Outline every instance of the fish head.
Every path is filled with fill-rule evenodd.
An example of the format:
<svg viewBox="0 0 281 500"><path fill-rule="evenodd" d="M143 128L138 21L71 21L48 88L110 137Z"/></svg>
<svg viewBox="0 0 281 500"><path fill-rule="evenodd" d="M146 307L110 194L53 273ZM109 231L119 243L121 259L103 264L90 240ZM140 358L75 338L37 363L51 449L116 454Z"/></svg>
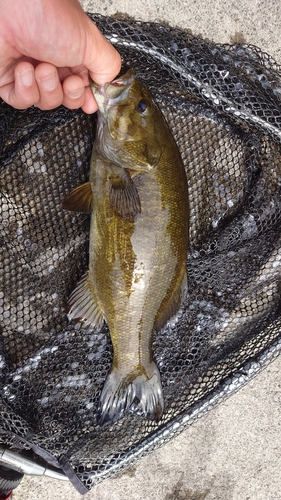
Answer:
<svg viewBox="0 0 281 500"><path fill-rule="evenodd" d="M122 76L109 83L98 85L92 82L91 87L99 107L98 120L98 125L100 132L97 137L99 151L109 160L120 166L139 171L148 171L158 164L163 150L163 144L164 138L161 132L163 127L163 118L158 108L155 104L149 91L136 77L133 71L129 70Z"/></svg>

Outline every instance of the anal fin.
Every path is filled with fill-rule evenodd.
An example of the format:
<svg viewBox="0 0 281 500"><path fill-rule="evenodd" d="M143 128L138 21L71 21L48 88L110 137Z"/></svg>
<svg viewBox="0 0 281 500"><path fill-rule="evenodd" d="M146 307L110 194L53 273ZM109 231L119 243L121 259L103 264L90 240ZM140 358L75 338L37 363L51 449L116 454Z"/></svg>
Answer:
<svg viewBox="0 0 281 500"><path fill-rule="evenodd" d="M86 326L91 326L97 328L101 326L104 320L104 316L97 304L92 290L88 274L88 271L80 281L77 286L71 294L68 300L68 317L69 321L78 321L82 322Z"/></svg>
<svg viewBox="0 0 281 500"><path fill-rule="evenodd" d="M164 309L163 308L158 311L158 315L156 319L154 327L155 327L156 331L161 331L168 323L172 326L177 322L180 317L181 310L181 306L187 293L187 274L185 268L184 271L183 278L179 287L174 292L170 297Z"/></svg>

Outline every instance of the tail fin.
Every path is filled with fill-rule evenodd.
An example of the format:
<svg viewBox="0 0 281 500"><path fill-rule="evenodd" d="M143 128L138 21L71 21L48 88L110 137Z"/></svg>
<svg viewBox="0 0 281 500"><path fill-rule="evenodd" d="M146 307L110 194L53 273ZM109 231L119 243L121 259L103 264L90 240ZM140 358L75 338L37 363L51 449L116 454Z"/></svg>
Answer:
<svg viewBox="0 0 281 500"><path fill-rule="evenodd" d="M141 367L135 372L125 374L116 368L113 368L107 378L100 397L98 412L98 423L101 425L107 423L111 424L122 418L127 411L135 412L139 413L149 419L158 421L162 416L164 405L160 376L157 366L153 361L149 368L150 377L148 378L146 370Z"/></svg>

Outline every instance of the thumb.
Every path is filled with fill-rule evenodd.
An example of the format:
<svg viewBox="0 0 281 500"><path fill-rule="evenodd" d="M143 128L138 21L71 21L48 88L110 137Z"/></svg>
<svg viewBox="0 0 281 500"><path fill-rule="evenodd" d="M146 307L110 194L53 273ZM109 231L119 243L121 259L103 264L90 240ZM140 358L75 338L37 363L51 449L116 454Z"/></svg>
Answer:
<svg viewBox="0 0 281 500"><path fill-rule="evenodd" d="M101 33L95 24L88 18L88 26L86 43L84 60L84 64L89 71L91 77L96 83L101 84L112 81L120 71L121 67L121 56L113 46Z"/></svg>

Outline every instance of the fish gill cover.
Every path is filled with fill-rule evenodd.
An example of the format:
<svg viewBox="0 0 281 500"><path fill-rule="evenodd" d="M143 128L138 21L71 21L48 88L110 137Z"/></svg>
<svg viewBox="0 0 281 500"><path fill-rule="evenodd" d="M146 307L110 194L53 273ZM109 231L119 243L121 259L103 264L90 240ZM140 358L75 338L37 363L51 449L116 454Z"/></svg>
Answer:
<svg viewBox="0 0 281 500"><path fill-rule="evenodd" d="M19 112L1 102L0 139L1 168L0 172L1 284L0 294L1 442L18 451L27 450L63 469L80 492L84 493L98 482L129 465L140 456L168 440L218 399L229 394L280 351L281 315L281 233L281 157L280 68L271 57L255 47L247 45L215 45L181 30L156 24L94 15L96 24L122 54L124 66L133 68L136 75L148 87L167 120L183 159L189 186L190 218L190 243L187 261L188 293L180 321L153 336L153 355L160 372L165 404L164 414L158 423L130 413L114 424L101 426L96 420L99 397L112 361L113 351L106 323L97 331L69 323L66 314L67 298L88 267L89 228L90 220L88 214L72 213L62 208L62 200L76 186L88 180L90 159L95 133L95 117L62 108L46 112L34 108Z"/></svg>

